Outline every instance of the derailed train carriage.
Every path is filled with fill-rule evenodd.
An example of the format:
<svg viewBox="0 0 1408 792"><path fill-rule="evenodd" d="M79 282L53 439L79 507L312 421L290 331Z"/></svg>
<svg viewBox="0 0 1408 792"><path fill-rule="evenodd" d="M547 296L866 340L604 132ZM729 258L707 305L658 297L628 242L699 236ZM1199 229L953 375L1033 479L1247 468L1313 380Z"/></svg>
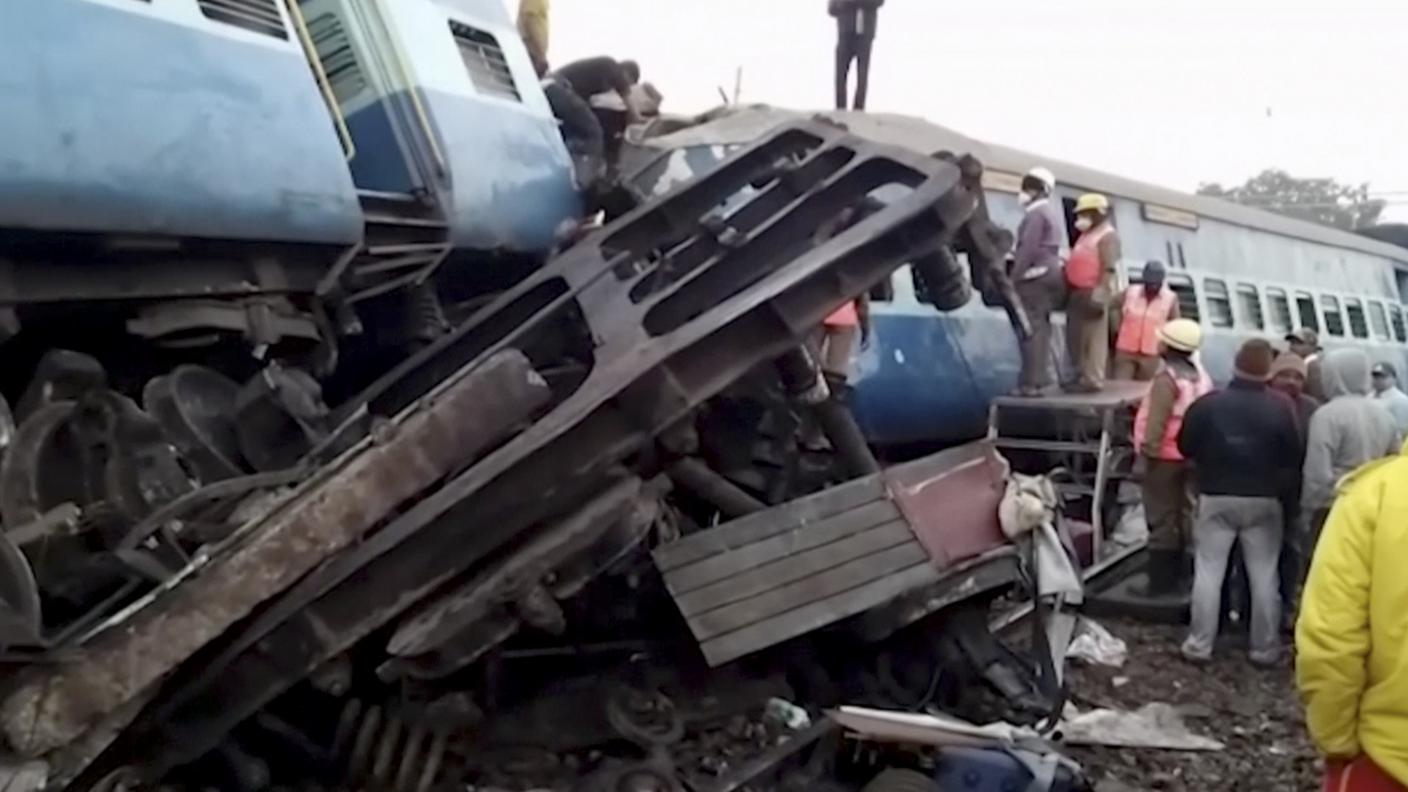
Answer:
<svg viewBox="0 0 1408 792"><path fill-rule="evenodd" d="M622 653L679 651L659 633L683 626L645 553L721 519L804 495L858 472L797 451L801 423L838 412L815 408L817 372L797 344L824 315L905 262L962 239L981 198L948 163L866 142L828 124L798 124L769 134L710 173L640 207L553 258L546 254L577 210L570 163L502 8L488 0L150 0L22 0L0 9L1 90L15 136L0 157L7 398L16 418L0 474L6 676L0 696L0 728L14 788L113 788L184 778L240 789L329 777L377 788L428 789L474 764L451 737L516 722L499 714L522 702L562 701L526 681L560 674L504 673L509 638L521 658L601 651L617 674ZM890 552L915 584L873 600L874 606L954 581L949 597L920 597L892 627L1013 581L1014 571L945 578L945 566L1003 551L987 524L974 542L937 524L924 551ZM626 741L653 746L676 729L649 684L613 675L601 712ZM870 218L830 240L814 230L843 209L880 192L894 197ZM720 475L719 420L755 452L730 476ZM862 542L902 535L888 514ZM81 26L83 47L56 46Z"/></svg>

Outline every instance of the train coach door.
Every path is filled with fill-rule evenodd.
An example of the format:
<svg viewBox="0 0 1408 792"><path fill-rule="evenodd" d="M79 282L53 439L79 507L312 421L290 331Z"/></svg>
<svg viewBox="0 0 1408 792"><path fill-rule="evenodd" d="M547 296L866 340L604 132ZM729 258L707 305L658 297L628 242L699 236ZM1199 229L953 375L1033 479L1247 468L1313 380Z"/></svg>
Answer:
<svg viewBox="0 0 1408 792"><path fill-rule="evenodd" d="M386 12L377 0L297 0L306 35L328 84L335 118L339 114L351 138L349 162L355 184L360 191L411 196L426 196L433 181L439 154L408 63Z"/></svg>

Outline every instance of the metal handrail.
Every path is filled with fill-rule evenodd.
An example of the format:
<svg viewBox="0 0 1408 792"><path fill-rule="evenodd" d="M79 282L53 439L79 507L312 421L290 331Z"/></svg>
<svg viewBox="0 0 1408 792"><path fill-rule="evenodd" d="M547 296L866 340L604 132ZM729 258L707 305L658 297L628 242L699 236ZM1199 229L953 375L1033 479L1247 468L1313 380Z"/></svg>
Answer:
<svg viewBox="0 0 1408 792"><path fill-rule="evenodd" d="M293 22L305 51L306 56L313 69L321 91L333 117L345 154L345 159L349 161L356 156L356 144L351 134L341 107L336 98L318 52L307 27L306 21L298 5L298 0L285 0L285 5Z"/></svg>

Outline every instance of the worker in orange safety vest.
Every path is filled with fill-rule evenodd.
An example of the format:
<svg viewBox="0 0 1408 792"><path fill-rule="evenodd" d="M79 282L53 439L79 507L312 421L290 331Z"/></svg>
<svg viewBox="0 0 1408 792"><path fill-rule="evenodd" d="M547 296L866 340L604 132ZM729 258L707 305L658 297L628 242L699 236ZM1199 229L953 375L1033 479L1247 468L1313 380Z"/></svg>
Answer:
<svg viewBox="0 0 1408 792"><path fill-rule="evenodd" d="M1198 399L1212 390L1211 380L1194 357L1202 342L1202 328L1193 320L1177 319L1164 324L1157 332L1162 365L1136 413L1134 440L1138 445L1143 468L1143 501L1149 532L1147 556L1148 595L1159 596L1176 593L1188 577L1185 550L1191 536L1194 501L1191 469L1177 443L1187 409Z"/></svg>
<svg viewBox="0 0 1408 792"><path fill-rule="evenodd" d="M1115 324L1118 328L1115 350L1113 378L1117 380L1149 381L1153 379L1161 364L1158 348L1159 344L1158 331L1169 321L1180 318L1179 305L1175 294L1166 284L1166 275L1163 263L1153 259L1144 266L1141 283L1129 286L1122 301L1115 306Z"/></svg>
<svg viewBox="0 0 1408 792"><path fill-rule="evenodd" d="M1119 237L1111 221L1109 200L1103 195L1086 193L1077 200L1075 226L1081 233L1074 245L1065 267L1066 280L1069 289L1066 332L1068 352L1076 378L1065 386L1068 391L1092 393L1102 390L1108 358L1109 338L1109 312L1121 250Z"/></svg>

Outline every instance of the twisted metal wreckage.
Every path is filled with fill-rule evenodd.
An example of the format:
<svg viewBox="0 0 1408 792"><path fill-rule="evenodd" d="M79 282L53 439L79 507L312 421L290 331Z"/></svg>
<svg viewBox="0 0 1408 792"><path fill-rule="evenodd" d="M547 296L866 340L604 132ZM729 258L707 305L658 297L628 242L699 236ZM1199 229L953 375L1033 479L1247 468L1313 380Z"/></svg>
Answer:
<svg viewBox="0 0 1408 792"><path fill-rule="evenodd" d="M477 747L541 721L536 740L560 750L610 734L642 747L651 764L620 760L608 785L646 771L651 789L677 786L666 759L689 709L664 693L699 665L668 591L715 665L749 654L785 668L786 640L891 641L871 658L851 648L841 665L872 663L892 696L920 696L957 650L1014 699L1030 694L972 613L952 606L989 597L1018 579L1017 561L993 523L992 499L965 509L974 492L1000 493L1002 469L987 449L966 448L881 473L843 410L826 392L802 341L826 315L906 262L917 261L925 278L966 302L966 281L951 250L966 251L975 267L993 262L976 168L861 140L832 124L808 121L777 130L736 153L722 167L634 210L551 261L338 410L331 432L289 421L317 444L294 466L161 495L159 465L105 465L149 504L103 523L81 561L125 569L124 582L56 625L39 594L63 584L36 551L93 527L73 507L30 511L26 525L7 525L4 631L10 665L0 709L11 788L115 789L171 780L213 764L220 786L255 790L287 770L376 788L428 790L457 769L506 761L456 745L455 734L474 733ZM897 197L827 240L814 233L824 222L886 188ZM819 658L799 671L817 700L848 690L845 675L826 680ZM218 450L196 432L168 440L198 467ZM796 441L807 422L820 421L838 454L809 453ZM902 627L937 611L952 627L947 644ZM39 463L21 436L12 446L7 486ZM582 695L601 705L605 725L583 724ZM644 671L629 656L659 659ZM148 426L142 414L112 419Z"/></svg>

